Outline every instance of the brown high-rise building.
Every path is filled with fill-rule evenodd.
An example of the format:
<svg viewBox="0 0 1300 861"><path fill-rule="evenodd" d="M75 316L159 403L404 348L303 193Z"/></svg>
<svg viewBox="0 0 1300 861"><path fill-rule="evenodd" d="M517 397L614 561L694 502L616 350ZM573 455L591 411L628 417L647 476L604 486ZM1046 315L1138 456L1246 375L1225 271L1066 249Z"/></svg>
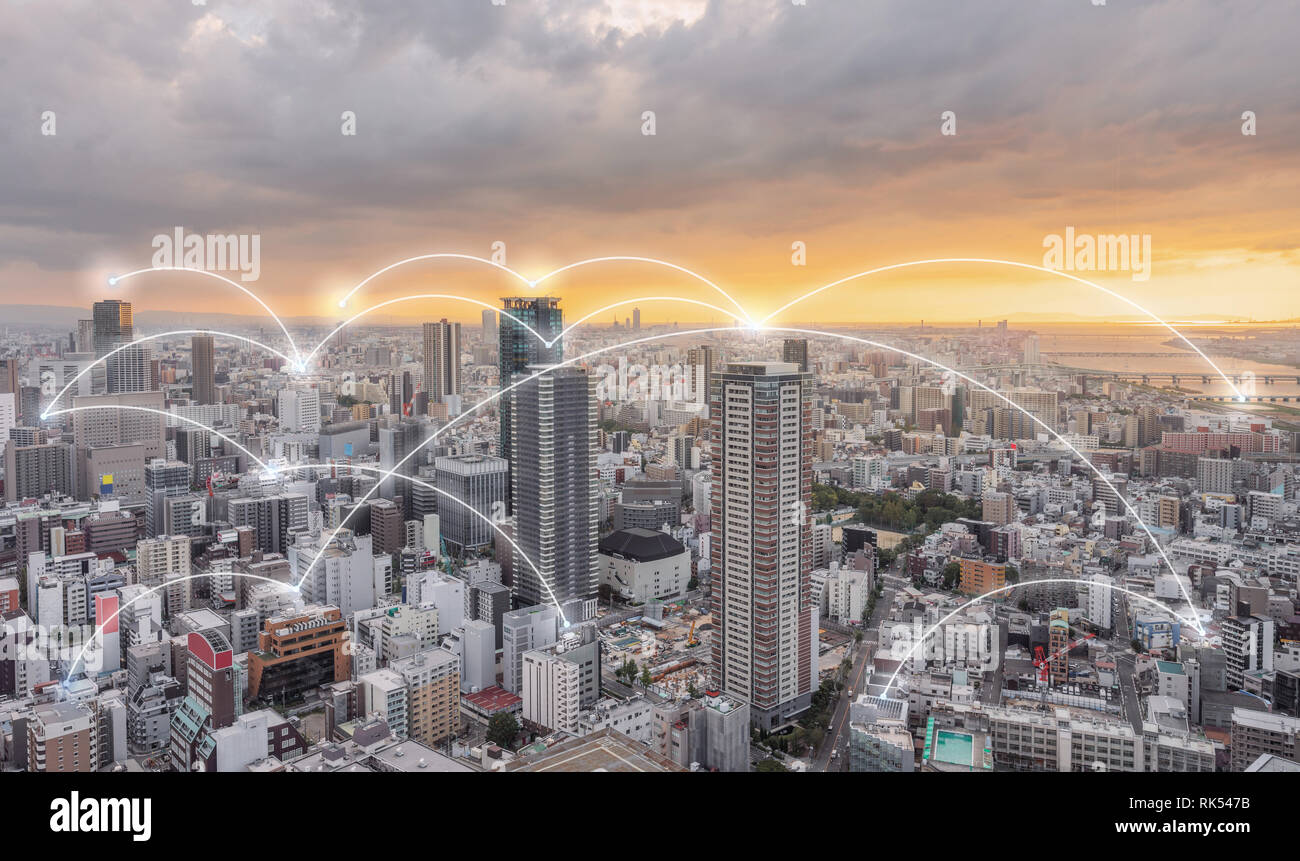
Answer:
<svg viewBox="0 0 1300 861"><path fill-rule="evenodd" d="M214 357L214 340L211 335L199 334L192 337L192 397L196 404L217 404Z"/></svg>
<svg viewBox="0 0 1300 861"><path fill-rule="evenodd" d="M237 710L235 699L236 691L232 646L225 636L215 629L188 634L188 658L187 691L211 716L211 728L218 729L233 725Z"/></svg>
<svg viewBox="0 0 1300 861"><path fill-rule="evenodd" d="M15 395L15 407L18 407L19 381L18 365L19 360L15 358L0 359L0 394L11 393Z"/></svg>
<svg viewBox="0 0 1300 861"><path fill-rule="evenodd" d="M1070 640L1068 617L1068 610L1059 609L1051 611L1048 634L1049 634L1048 653L1051 658L1049 669L1051 683L1058 685L1068 682L1069 661L1068 648Z"/></svg>
<svg viewBox="0 0 1300 861"><path fill-rule="evenodd" d="M98 770L97 716L90 706L83 703L60 702L37 706L27 729L27 771L32 772L92 772Z"/></svg>
<svg viewBox="0 0 1300 861"><path fill-rule="evenodd" d="M373 540L372 552L376 555L398 553L405 544L405 526L402 509L391 501L384 499L370 501L370 529Z"/></svg>
<svg viewBox="0 0 1300 861"><path fill-rule="evenodd" d="M425 369L424 382L431 401L442 402L449 395L459 395L462 391L460 356L461 350L460 323L449 323L445 318L439 322L423 324L424 355Z"/></svg>
<svg viewBox="0 0 1300 861"><path fill-rule="evenodd" d="M808 339L785 339L783 343L783 360L788 363L793 363L797 365L800 372L806 372L810 371L808 353Z"/></svg>
<svg viewBox="0 0 1300 861"><path fill-rule="evenodd" d="M133 312L131 303L120 300L112 299L94 303L92 307L94 352L97 358L102 358L117 347L133 341Z"/></svg>
<svg viewBox="0 0 1300 861"><path fill-rule="evenodd" d="M342 681L350 678L350 659L344 652L344 635L348 627L338 607L310 605L298 613L272 617L264 622L264 629L258 635L258 649L248 653L248 699L294 698L325 683Z"/></svg>
<svg viewBox="0 0 1300 861"><path fill-rule="evenodd" d="M785 724L810 706L817 676L817 620L811 592L812 535L809 516L812 481L812 377L790 362L732 363L716 375L712 394L713 478L713 666L714 682L722 691L749 704L754 724L768 730Z"/></svg>
<svg viewBox="0 0 1300 861"><path fill-rule="evenodd" d="M434 746L446 741L458 732L460 721L460 660L456 655L441 649L432 649L392 662L391 667L404 681L407 689L408 733L410 738L425 745Z"/></svg>

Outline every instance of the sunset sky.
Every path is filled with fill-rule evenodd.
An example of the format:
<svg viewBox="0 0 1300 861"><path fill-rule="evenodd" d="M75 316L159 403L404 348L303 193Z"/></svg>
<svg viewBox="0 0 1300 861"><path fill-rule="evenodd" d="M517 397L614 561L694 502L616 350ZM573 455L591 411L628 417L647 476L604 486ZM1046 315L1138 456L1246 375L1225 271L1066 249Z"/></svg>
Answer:
<svg viewBox="0 0 1300 861"><path fill-rule="evenodd" d="M714 279L759 318L805 291L862 269L929 257L982 257L1041 264L1048 233L1151 234L1154 260L1149 281L1134 282L1127 273L1095 273L1095 279L1169 319L1231 314L1271 320L1300 317L1300 102L1294 41L1300 6L1274 2L932 2L928 0L679 0L430 0L418 4L371 0L156 0L61 2L6 0L0 17L0 302L81 306L107 295L127 295L140 308L258 313L253 302L207 278L149 275L109 291L106 276L150 265L152 236L173 230L261 234L261 278L249 286L282 314L339 317L338 297L375 270L404 256L443 251L489 256L494 240L507 243L507 263L531 278L578 259L612 254L665 258ZM970 265L937 265L863 279L781 314L780 322L988 319L1014 313L1137 316L1121 303L1055 276ZM564 298L569 319L625 296L678 295L726 305L709 287L663 269L620 263L582 268L545 287ZM412 265L375 281L353 300L352 309L412 292L462 293L488 301L524 288L490 269L445 261ZM721 312L660 302L641 304L643 321L724 319ZM477 307L425 302L382 314L478 319ZM343 111L356 112L357 135L339 134ZM957 135L939 134L943 111L956 112ZM790 265L795 241L807 244L807 266ZM44 111L56 112L57 135L41 135ZM656 135L642 135L642 112L656 112ZM1258 134L1241 134L1244 111L1255 112Z"/></svg>

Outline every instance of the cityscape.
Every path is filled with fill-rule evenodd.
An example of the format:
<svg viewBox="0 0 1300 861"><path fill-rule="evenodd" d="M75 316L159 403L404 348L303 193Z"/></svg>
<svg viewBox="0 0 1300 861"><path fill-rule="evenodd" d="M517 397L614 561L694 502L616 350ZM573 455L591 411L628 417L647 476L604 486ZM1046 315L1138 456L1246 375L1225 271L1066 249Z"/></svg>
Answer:
<svg viewBox="0 0 1300 861"><path fill-rule="evenodd" d="M744 88L723 78L704 87L722 114L715 128L688 96L641 109L665 80L643 70L645 47L729 55L754 40L858 24L795 0L740 24L724 3L505 4L484 0L472 11L433 10L417 24L338 2L319 40L351 21L357 89L304 58L297 75L230 63L235 86L282 73L290 95L242 136L188 113L225 104L214 94L130 120L162 136L125 158L117 132L92 145L88 130L130 84L110 66L79 95L39 88L0 176L15 194L0 220L0 771L64 774L584 772L922 774L1130 773L1123 807L1166 811L1147 773L1300 773L1300 313L1293 196L1260 200L1271 227L1229 202L1213 235L1194 211L1228 192L1178 197L1139 168L1097 167L1098 188L1014 192L937 147L990 147L1014 120L949 94L897 133L926 163L913 167L882 143L856 150L897 177L848 172L817 215L792 198L784 227L769 222L809 162L772 178L782 141L738 145L727 126ZM295 62L282 31L298 13L243 4L156 2L156 30L183 40L132 62L146 77L187 55L169 86L191 93L223 57ZM1264 139L1291 96L1271 61L1242 60L1232 79L1260 78L1244 105L1190 92L1174 100L1194 137L1216 110L1224 127L1188 149L1219 147L1224 178L1273 171L1275 188L1296 191L1295 143ZM511 123L457 102L437 121L391 102L425 67L514 104L531 92L539 62L574 146L526 143ZM969 170L944 210L874 199L871 189ZM1157 2L1143 7L1175 33L1207 27L1203 3L1180 14ZM1137 14L1111 3L1063 3L1088 40L1095 17ZM696 170L679 161L690 134L731 152ZM1295 34L1294 13L1252 14L1250 32ZM585 56L539 56L572 45L612 51L588 80ZM753 157L754 197L745 202L726 165ZM827 135L842 108L816 104L796 116ZM494 44L518 66L501 73L478 66ZM98 790L152 796L153 776ZM870 220L845 216L839 193L860 195ZM646 86L612 109L624 73ZM621 133L605 127L609 110L628 115ZM975 63L972 86L1002 78ZM1035 116L1065 122L1046 98ZM1106 128L1112 102L1088 107Z"/></svg>

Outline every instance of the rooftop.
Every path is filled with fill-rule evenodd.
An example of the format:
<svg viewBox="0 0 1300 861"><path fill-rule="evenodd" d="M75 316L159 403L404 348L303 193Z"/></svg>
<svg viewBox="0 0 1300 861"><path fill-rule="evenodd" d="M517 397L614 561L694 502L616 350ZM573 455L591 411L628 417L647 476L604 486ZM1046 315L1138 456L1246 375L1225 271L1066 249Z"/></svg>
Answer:
<svg viewBox="0 0 1300 861"><path fill-rule="evenodd" d="M612 533L599 541L599 551L604 554L619 556L636 561L645 562L654 561L678 555L684 552L684 545L666 533L640 528L629 528Z"/></svg>
<svg viewBox="0 0 1300 861"><path fill-rule="evenodd" d="M621 733L607 728L587 736L564 741L542 752L515 760L505 768L509 771L546 772L681 772L685 769L642 744Z"/></svg>

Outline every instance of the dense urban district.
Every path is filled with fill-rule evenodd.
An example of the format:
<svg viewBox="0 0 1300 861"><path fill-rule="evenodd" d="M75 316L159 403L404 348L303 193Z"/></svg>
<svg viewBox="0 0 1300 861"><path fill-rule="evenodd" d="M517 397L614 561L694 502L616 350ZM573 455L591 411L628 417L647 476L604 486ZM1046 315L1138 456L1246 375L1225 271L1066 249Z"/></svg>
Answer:
<svg viewBox="0 0 1300 861"><path fill-rule="evenodd" d="M296 341L322 345L306 357L269 323L141 331L129 300L106 297L68 327L7 328L0 349L0 412L4 498L0 524L0 770L45 772L988 771L1300 771L1300 486L1294 330L1259 328L1176 337L1161 330L1155 354L1051 350L1048 335L1006 322L815 329L642 324L640 314L566 331L559 297L511 296L473 323L289 325Z"/></svg>

